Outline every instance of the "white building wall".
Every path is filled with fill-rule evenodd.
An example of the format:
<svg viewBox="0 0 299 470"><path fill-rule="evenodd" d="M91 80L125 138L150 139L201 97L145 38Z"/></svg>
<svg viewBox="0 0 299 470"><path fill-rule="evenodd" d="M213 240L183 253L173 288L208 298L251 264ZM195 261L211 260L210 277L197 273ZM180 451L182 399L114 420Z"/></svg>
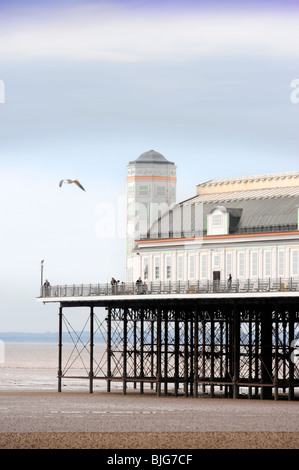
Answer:
<svg viewBox="0 0 299 470"><path fill-rule="evenodd" d="M148 261L148 282L159 280L164 281L213 280L213 271L220 271L221 275L221 280L227 280L228 274L232 274L233 279L238 279L242 280L251 279L265 279L270 278L275 279L281 277L286 278L292 277L299 278L299 245L294 244L292 240L284 240L284 245L280 239L270 241L256 240L249 240L244 246L244 241L231 243L228 247L204 247L205 243L200 247L192 250L185 246L179 249L173 245L173 242L165 243L161 243L158 252L157 247L151 249L147 244L146 253L142 254L141 244L139 248L140 256L134 254L131 264L133 271L133 280L136 280L139 276L143 277L142 262L145 257ZM283 275L280 276L279 265L280 256L283 256L284 263L283 268ZM266 271L266 256L270 256L270 277ZM167 279L167 262L169 258L171 265L171 278ZM227 271L227 256L231 256L231 272ZM194 276L190 277L190 267L194 259ZM240 273L240 258L243 257L243 263L244 270ZM159 279L155 277L156 273L155 266L159 266ZM257 273L253 271L253 263L257 262ZM203 276L203 264L206 264L206 275ZM215 265L218 256L219 262L219 266ZM183 276L180 278L180 270L182 270ZM257 261L253 260L257 255Z"/></svg>

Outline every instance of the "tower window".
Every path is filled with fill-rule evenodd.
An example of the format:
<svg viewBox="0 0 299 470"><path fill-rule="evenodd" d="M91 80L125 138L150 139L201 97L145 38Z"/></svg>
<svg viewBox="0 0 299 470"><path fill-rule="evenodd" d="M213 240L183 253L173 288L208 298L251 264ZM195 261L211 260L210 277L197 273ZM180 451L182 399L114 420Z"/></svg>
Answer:
<svg viewBox="0 0 299 470"><path fill-rule="evenodd" d="M157 190L157 196L161 196L161 197L165 196L166 191L165 190L165 186L157 186L156 192Z"/></svg>
<svg viewBox="0 0 299 470"><path fill-rule="evenodd" d="M149 192L149 190L148 186L139 186L138 190L139 194L139 195L144 196L148 196Z"/></svg>

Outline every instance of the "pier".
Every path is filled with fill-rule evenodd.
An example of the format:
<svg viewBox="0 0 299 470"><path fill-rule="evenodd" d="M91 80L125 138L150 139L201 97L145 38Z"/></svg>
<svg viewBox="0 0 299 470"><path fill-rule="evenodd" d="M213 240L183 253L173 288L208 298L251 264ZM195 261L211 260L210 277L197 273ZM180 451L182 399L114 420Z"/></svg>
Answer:
<svg viewBox="0 0 299 470"><path fill-rule="evenodd" d="M133 390L142 394L150 392L160 396L223 396L229 398L287 399L292 400L298 399L299 375L299 358L296 351L299 335L299 285L292 278L280 279L237 280L231 283L218 281L178 282L163 282L138 285L134 283L71 285L42 287L37 302L59 303L58 376L58 391L62 391L62 381L69 379L86 379L89 384L89 392L93 394L95 381L100 380L105 381L107 392L112 392L116 383L121 393L126 394ZM72 364L71 360L63 356L63 337L66 333L71 335L77 357L85 353L84 373L74 374L71 366L64 368L65 363ZM69 308L85 307L84 324L88 332L88 339L72 329L70 315L65 315ZM105 345L105 353L100 358L96 353L95 338L98 334ZM105 320L99 318L98 309L105 307Z"/></svg>

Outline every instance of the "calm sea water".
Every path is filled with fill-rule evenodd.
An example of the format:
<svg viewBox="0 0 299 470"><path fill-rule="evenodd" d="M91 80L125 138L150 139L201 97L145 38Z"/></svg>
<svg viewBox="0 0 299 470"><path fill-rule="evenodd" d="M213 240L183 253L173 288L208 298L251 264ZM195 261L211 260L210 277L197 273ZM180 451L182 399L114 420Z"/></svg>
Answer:
<svg viewBox="0 0 299 470"><path fill-rule="evenodd" d="M0 365L0 391L57 391L58 348L57 343L10 343L8 342L4 344L4 354L2 354ZM89 362L89 356L88 351L82 348L79 356L78 351L72 344L65 344L63 347L63 369L67 371L68 375L73 375L88 376ZM77 380L70 379L64 379L62 383L63 387L77 391L87 391L89 387L88 379ZM105 361L105 345L95 345L95 357L100 367ZM94 382L94 388L106 390L106 381L98 380Z"/></svg>

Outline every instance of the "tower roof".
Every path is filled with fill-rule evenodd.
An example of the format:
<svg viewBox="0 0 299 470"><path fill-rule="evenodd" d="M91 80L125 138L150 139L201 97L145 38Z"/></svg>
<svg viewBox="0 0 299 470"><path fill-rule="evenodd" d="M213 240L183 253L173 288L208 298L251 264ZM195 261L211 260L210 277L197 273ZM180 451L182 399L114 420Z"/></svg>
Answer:
<svg viewBox="0 0 299 470"><path fill-rule="evenodd" d="M131 164L163 164L174 165L174 162L171 162L165 158L162 154L154 150L149 150L140 155L136 160L128 162Z"/></svg>

